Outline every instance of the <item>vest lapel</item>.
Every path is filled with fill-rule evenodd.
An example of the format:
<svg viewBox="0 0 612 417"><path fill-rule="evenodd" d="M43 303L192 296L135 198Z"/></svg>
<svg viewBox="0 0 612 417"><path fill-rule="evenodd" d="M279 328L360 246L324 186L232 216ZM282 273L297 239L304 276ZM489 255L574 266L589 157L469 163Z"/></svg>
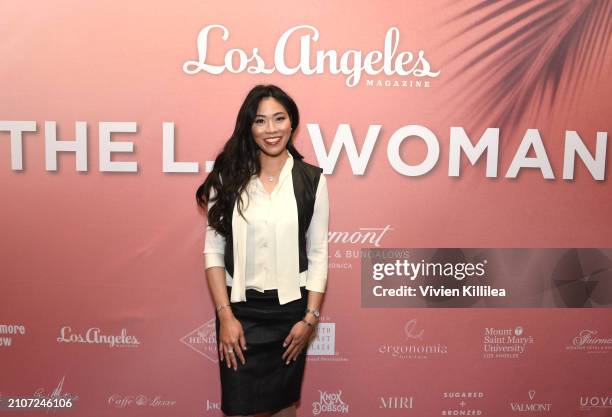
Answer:
<svg viewBox="0 0 612 417"><path fill-rule="evenodd" d="M308 263L306 247L306 235L313 213L316 191L322 169L305 163L299 160L294 159L289 175L283 180L290 182L289 196L283 204L281 209L294 214L298 220L289 222L276 230L276 271L278 279L278 289L279 303L283 304L301 297L299 284L300 274L308 269ZM233 204L232 221L232 230L226 239L225 258L226 274L232 285L231 302L246 301L246 252L247 224L244 218L238 214L236 199Z"/></svg>
<svg viewBox="0 0 612 417"><path fill-rule="evenodd" d="M233 252L234 257L232 281L231 302L235 302L246 301L245 288L246 253L246 241L247 225L245 220L238 212L238 203L235 202L232 218Z"/></svg>
<svg viewBox="0 0 612 417"><path fill-rule="evenodd" d="M301 297L299 285L299 231L298 208L296 200L294 197L294 187L291 172L286 175L284 187L275 198L281 199L278 210L284 212L277 215L287 217L280 226L276 228L276 273L278 284L278 297L281 305L291 300L297 299Z"/></svg>

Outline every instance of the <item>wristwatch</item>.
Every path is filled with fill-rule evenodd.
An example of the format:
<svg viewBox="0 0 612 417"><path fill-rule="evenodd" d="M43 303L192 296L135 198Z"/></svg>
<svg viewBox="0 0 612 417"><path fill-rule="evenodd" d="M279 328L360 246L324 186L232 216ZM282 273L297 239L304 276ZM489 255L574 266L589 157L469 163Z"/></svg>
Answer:
<svg viewBox="0 0 612 417"><path fill-rule="evenodd" d="M310 327L312 327L315 325L311 323L304 319L300 320L305 323Z"/></svg>
<svg viewBox="0 0 612 417"><path fill-rule="evenodd" d="M320 318L320 314L319 310L315 310L307 308L306 311L306 315L307 313L311 313L316 317L314 318L318 319Z"/></svg>

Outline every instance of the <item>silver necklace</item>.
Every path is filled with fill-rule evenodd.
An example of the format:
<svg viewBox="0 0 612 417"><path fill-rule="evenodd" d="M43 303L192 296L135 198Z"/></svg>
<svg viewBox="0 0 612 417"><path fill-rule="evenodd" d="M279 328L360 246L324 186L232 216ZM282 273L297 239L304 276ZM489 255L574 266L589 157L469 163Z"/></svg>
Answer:
<svg viewBox="0 0 612 417"><path fill-rule="evenodd" d="M267 178L269 182L273 182L274 180L274 176L267 176Z"/></svg>

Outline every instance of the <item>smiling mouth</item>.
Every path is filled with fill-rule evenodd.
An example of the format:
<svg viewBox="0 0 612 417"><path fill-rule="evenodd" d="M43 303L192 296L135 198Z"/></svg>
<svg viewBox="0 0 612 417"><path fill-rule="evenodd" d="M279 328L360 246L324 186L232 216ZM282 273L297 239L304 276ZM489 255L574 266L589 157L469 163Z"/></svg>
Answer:
<svg viewBox="0 0 612 417"><path fill-rule="evenodd" d="M268 138L264 139L264 142L267 144L271 145L275 145L279 143L281 141L281 137L271 137L273 138Z"/></svg>

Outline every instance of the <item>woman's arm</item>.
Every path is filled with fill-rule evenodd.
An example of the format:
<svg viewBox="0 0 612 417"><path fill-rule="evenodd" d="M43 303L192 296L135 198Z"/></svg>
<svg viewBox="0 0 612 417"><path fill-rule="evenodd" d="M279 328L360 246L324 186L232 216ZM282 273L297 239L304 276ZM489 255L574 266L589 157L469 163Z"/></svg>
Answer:
<svg viewBox="0 0 612 417"><path fill-rule="evenodd" d="M328 241L329 219L329 203L326 177L321 173L317 189L313 213L306 235L308 266L306 284L306 289L312 292L325 293L328 270ZM314 308L309 303L309 308ZM313 302L316 303L316 296Z"/></svg>
<svg viewBox="0 0 612 417"><path fill-rule="evenodd" d="M241 360L242 364L246 363L242 350L246 350L246 342L241 324L235 317L232 311L226 286L224 256L225 246L225 238L217 233L214 229L207 225L206 230L205 247L204 251L205 257L205 272L208 284L209 290L212 296L220 323L220 329L218 337L220 361L226 360L227 366L237 369L236 355ZM213 203L209 203L208 210L211 208Z"/></svg>
<svg viewBox="0 0 612 417"><path fill-rule="evenodd" d="M312 311L319 311L326 287L328 264L328 237L329 205L326 178L321 174L316 194L313 215L306 235L307 245L308 267L306 285L308 292L307 308ZM306 347L318 318L310 312L305 314L304 320L295 324L283 344L286 349L281 357L287 362L295 361L300 353Z"/></svg>
<svg viewBox="0 0 612 417"><path fill-rule="evenodd" d="M246 350L246 342L243 330L241 325L232 312L226 287L224 267L215 266L206 269L206 275L209 289L215 302L217 313L220 323L220 331L218 337L220 362L225 360L228 367L233 367L235 371L237 367L236 355L244 365L245 359L242 350Z"/></svg>
<svg viewBox="0 0 612 417"><path fill-rule="evenodd" d="M319 311L323 297L323 293L314 291L308 291L308 299L307 308L311 311ZM313 325L313 326L317 324L318 318L311 312L305 314L304 319Z"/></svg>
<svg viewBox="0 0 612 417"><path fill-rule="evenodd" d="M231 308L223 307L221 306L229 306L230 304L226 287L225 272L224 267L216 266L212 267L207 267L205 271L209 289L213 299L220 321L233 317L233 314Z"/></svg>

